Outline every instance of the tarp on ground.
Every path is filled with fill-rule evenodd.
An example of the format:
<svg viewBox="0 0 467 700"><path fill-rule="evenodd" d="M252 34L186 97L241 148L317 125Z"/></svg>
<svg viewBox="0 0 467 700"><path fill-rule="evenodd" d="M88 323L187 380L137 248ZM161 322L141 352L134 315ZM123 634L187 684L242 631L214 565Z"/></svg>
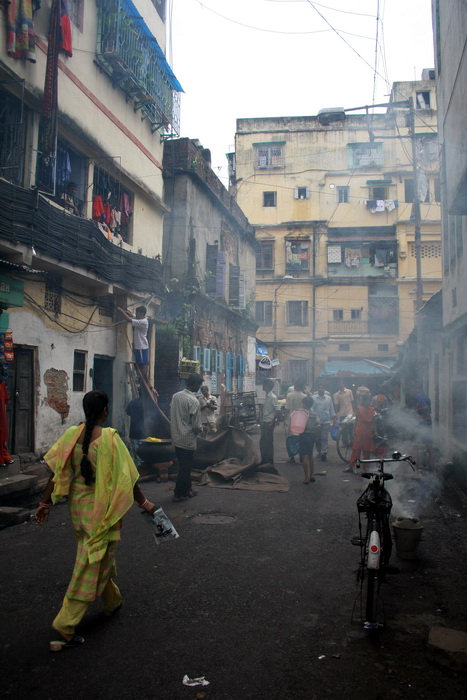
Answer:
<svg viewBox="0 0 467 700"><path fill-rule="evenodd" d="M214 487L251 490L287 492L289 488L289 481L279 473L272 464L260 464L260 459L255 444L249 434L242 430L234 428L227 428L207 438L198 438L197 448L194 457L194 468L202 471L200 484Z"/></svg>

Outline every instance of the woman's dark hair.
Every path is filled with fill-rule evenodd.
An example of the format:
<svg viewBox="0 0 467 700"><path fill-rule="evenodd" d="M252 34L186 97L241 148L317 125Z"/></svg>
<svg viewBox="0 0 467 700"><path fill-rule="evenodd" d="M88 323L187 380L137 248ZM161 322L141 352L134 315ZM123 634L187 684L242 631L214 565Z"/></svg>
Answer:
<svg viewBox="0 0 467 700"><path fill-rule="evenodd" d="M108 407L109 401L107 394L101 391L90 391L83 397L83 409L86 417L84 437L82 447L83 456L80 464L81 468L81 473L88 487L94 480L94 472L91 463L88 458L88 451L91 439L93 429L105 408Z"/></svg>

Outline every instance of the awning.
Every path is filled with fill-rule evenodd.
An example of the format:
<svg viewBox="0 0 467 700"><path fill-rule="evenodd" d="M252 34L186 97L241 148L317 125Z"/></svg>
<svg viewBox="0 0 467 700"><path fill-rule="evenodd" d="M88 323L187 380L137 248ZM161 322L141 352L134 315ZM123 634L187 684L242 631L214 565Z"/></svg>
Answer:
<svg viewBox="0 0 467 700"><path fill-rule="evenodd" d="M172 69L168 63L165 56L156 39L148 27L139 13L136 7L131 0L123 0L123 6L128 16L130 16L135 25L140 33L147 39L152 50L160 62L162 69L169 84L174 91L180 92L184 92L182 87L172 71Z"/></svg>
<svg viewBox="0 0 467 700"><path fill-rule="evenodd" d="M388 376L392 374L392 368L394 361L390 360L385 364L370 360L363 359L359 360L331 360L327 362L320 376L346 376L350 377L369 376Z"/></svg>

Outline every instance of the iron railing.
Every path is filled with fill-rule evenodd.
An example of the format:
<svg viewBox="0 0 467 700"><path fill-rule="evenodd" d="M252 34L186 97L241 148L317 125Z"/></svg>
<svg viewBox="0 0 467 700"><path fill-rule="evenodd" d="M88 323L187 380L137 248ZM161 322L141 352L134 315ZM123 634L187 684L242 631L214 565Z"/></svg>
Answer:
<svg viewBox="0 0 467 700"><path fill-rule="evenodd" d="M360 335L368 333L368 322L364 320L352 320L348 321L328 321L328 333L330 336L351 335Z"/></svg>
<svg viewBox="0 0 467 700"><path fill-rule="evenodd" d="M180 100L178 91L174 90L163 54L155 38L150 36L147 32L142 32L138 23L139 17L135 19L128 9L131 4L122 0L98 0L98 23L96 57L98 65L109 75L112 80L134 103L135 109L141 109L143 116L149 119L153 132L159 128L172 131L175 135L179 135Z"/></svg>

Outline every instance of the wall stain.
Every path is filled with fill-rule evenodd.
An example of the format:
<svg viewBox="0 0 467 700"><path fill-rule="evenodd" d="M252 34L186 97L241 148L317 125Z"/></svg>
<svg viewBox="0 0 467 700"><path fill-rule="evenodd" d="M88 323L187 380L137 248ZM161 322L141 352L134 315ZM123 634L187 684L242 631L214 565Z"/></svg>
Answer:
<svg viewBox="0 0 467 700"><path fill-rule="evenodd" d="M63 370L59 370L51 368L44 373L44 381L47 388L47 404L61 416L61 423L64 424L65 420L69 415L70 407L68 403L68 374Z"/></svg>

